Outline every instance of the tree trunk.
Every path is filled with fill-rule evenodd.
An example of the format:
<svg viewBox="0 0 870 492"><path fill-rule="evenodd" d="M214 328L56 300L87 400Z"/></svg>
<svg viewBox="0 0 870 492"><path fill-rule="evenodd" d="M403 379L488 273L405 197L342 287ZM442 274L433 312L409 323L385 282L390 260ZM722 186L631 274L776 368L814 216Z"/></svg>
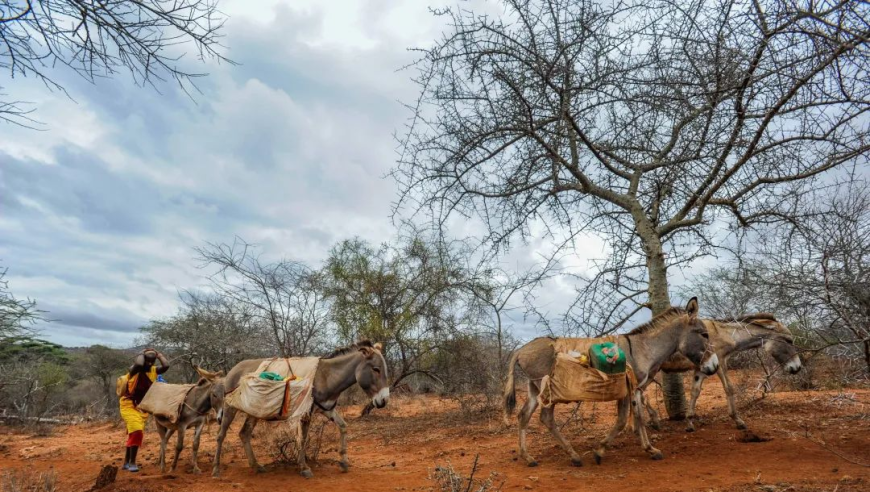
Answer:
<svg viewBox="0 0 870 492"><path fill-rule="evenodd" d="M638 210L633 213L638 233L641 239L646 255L646 260L649 280L648 287L648 299L654 316L665 311L671 307L668 289L667 269L661 240L653 225L642 210ZM662 385L666 409L670 420L684 420L687 412L687 403L684 387L684 378L682 373L666 373L662 377L663 381Z"/></svg>

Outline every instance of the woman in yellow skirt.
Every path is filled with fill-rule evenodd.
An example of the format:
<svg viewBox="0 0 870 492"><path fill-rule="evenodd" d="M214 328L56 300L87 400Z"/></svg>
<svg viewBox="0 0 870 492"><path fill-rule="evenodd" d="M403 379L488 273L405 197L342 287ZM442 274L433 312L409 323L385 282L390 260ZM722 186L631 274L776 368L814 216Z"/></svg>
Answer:
<svg viewBox="0 0 870 492"><path fill-rule="evenodd" d="M145 425L148 414L140 410L138 406L151 386L157 379L159 375L165 373L169 367L167 359L160 353L153 349L146 349L136 357L134 363L128 371L125 390L120 398L120 413L126 425L127 434L126 451L123 469L132 472L138 472L139 468L136 464L136 457L139 448L142 444ZM159 369L154 363L159 360L160 364Z"/></svg>

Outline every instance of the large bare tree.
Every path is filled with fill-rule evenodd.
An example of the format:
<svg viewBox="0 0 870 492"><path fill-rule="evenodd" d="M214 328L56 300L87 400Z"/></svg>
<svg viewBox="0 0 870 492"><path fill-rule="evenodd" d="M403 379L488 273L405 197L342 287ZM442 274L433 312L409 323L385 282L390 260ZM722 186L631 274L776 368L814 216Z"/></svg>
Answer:
<svg viewBox="0 0 870 492"><path fill-rule="evenodd" d="M19 77L32 78L51 90L67 93L58 78L60 69L67 69L92 82L99 78L112 76L121 71L128 71L136 83L142 85L171 80L186 90L192 87L192 80L202 74L185 70L181 64L184 46L191 46L198 58L226 59L220 54L220 34L224 19L213 0L0 0L0 70L11 78ZM21 125L33 124L27 104L14 99L0 102L0 120Z"/></svg>
<svg viewBox="0 0 870 492"><path fill-rule="evenodd" d="M448 31L430 47L421 51L416 80L421 90L402 142L400 161L393 174L402 186L397 212L409 208L441 222L454 215L479 217L489 230L488 242L499 245L518 235L528 235L532 223L544 224L558 241L588 232L600 234L609 244L611 255L599 269L605 285L620 294L610 312L628 316L645 306L657 314L671 305L667 272L713 250L722 238L723 225L744 226L791 218L799 194L840 164L866 161L870 144L866 114L870 106L870 17L866 1L680 1L656 0L604 2L569 0L502 0L500 16L483 15L464 8L436 12L448 19ZM666 378L665 391L669 416L679 418L685 414L685 399L680 378ZM615 314L608 321L615 326L621 323Z"/></svg>

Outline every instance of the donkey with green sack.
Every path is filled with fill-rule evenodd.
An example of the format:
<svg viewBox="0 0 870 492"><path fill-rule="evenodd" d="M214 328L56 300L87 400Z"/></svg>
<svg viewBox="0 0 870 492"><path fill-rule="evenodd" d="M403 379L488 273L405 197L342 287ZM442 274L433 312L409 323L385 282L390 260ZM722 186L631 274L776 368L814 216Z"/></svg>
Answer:
<svg viewBox="0 0 870 492"><path fill-rule="evenodd" d="M618 336L617 343L637 379L639 387L655 376L660 366L675 353L681 353L698 366L707 374L712 374L718 369L718 357L709 347L707 330L698 318L698 303L696 298L692 298L684 309L673 307L627 334ZM531 418L538 406L542 379L552 374L557 358L557 345L562 339L544 337L533 340L515 351L511 356L503 399L505 422L516 408L515 370L518 365L528 377L528 398L519 413L519 442L520 454L529 466L537 466L537 461L529 455L526 444L526 429ZM640 407L642 403L640 391L634 390L618 401L618 412L616 424L594 452L596 462L600 462L608 445L625 427L631 414L643 449L655 460L663 457L661 451L652 446L643 423ZM573 465L583 466L580 456L561 434L555 422L554 405L542 406L540 419L570 457Z"/></svg>

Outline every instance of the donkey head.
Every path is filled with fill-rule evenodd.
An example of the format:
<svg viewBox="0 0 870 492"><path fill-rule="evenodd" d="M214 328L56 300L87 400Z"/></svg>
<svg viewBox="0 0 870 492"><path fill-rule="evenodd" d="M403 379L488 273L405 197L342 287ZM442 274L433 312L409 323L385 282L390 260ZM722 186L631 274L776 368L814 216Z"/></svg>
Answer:
<svg viewBox="0 0 870 492"><path fill-rule="evenodd" d="M798 349L794 344L794 339L789 329L783 324L775 320L770 320L765 323L771 330L770 334L765 336L762 342L762 346L766 353L779 363L785 371L791 374L795 374L801 370L802 364L799 354Z"/></svg>
<svg viewBox="0 0 870 492"><path fill-rule="evenodd" d="M389 400L390 392L387 365L381 351L383 346L379 343L376 343L370 346L366 345L360 345L358 349L363 356L363 361L357 365L355 374L357 383L366 393L372 400L373 405L377 408L382 408L386 406Z"/></svg>
<svg viewBox="0 0 870 492"><path fill-rule="evenodd" d="M201 378L197 384L200 386L210 385L209 397L211 409L216 409L220 412L222 408L225 395L225 389L223 383L224 371L210 372L198 366L194 366L194 368Z"/></svg>
<svg viewBox="0 0 870 492"><path fill-rule="evenodd" d="M697 298L693 297L688 303L685 309L686 313L684 320L686 324L686 329L682 330L678 350L706 375L713 375L718 369L718 357L710 344L709 335L705 326L699 318L699 307Z"/></svg>

